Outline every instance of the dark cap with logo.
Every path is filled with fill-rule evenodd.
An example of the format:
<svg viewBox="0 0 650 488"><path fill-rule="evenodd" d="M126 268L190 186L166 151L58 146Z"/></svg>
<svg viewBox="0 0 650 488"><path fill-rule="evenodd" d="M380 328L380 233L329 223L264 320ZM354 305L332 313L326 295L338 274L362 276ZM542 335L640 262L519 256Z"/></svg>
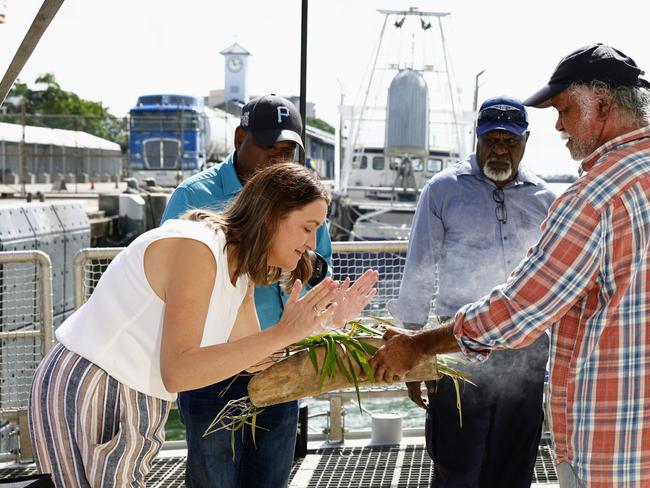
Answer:
<svg viewBox="0 0 650 488"><path fill-rule="evenodd" d="M590 83L594 81L602 81L613 87L624 86L650 88L650 83L639 77L645 74L636 64L634 60L615 48L599 43L598 44L582 47L569 54L560 61L546 86L539 90L524 101L524 105L542 108L550 106L550 99L574 83Z"/></svg>
<svg viewBox="0 0 650 488"><path fill-rule="evenodd" d="M282 97L272 94L251 100L242 108L241 125L245 130L252 132L255 142L261 146L270 146L277 142L284 141L292 141L304 148L301 137L302 125L300 114L292 102Z"/></svg>
<svg viewBox="0 0 650 488"><path fill-rule="evenodd" d="M527 112L521 101L513 97L503 95L485 100L480 108L477 121L476 134L479 137L489 132L496 130L503 130L512 133L518 137L522 137L528 129L528 121Z"/></svg>

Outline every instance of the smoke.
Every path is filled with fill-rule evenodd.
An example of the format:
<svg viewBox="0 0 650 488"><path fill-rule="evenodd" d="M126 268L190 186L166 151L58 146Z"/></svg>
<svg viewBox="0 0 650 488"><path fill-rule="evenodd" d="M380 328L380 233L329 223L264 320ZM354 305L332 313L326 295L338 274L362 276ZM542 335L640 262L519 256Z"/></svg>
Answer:
<svg viewBox="0 0 650 488"><path fill-rule="evenodd" d="M539 222L532 215L526 223L513 218L518 213L512 211L513 217L506 225L518 225L518 232L509 232L509 246L502 246L487 236L493 227L492 221L486 224L484 211L471 214L472 206L468 203L465 207L463 228L468 230L460 236L447 230L444 245L437 260L437 269L423 267L407 269L410 277L407 287L403 282L400 292L399 300L391 305L390 312L404 323L424 323L429 315L438 316L452 316L464 305L473 302L490 293L494 287L506 282L511 270L515 268L530 246L534 245L539 235ZM454 365L468 374L477 386L467 385L467 390L476 390L479 397L484 395L504 397L514 399L541 391L548 357L548 336L544 333L534 344L523 349L492 351L488 360L480 364L468 363L461 352L453 355L464 363ZM428 322L429 328L441 325L433 319Z"/></svg>
<svg viewBox="0 0 650 488"><path fill-rule="evenodd" d="M476 396L480 399L486 398L493 399L508 399L513 401L524 398L532 394L541 394L549 352L549 340L547 334L542 334L534 344L522 349L498 350L492 351L487 361L479 364L474 363L454 365L459 369L467 373L471 380L476 386L468 385L464 388L477 390L475 395L469 394L468 397Z"/></svg>

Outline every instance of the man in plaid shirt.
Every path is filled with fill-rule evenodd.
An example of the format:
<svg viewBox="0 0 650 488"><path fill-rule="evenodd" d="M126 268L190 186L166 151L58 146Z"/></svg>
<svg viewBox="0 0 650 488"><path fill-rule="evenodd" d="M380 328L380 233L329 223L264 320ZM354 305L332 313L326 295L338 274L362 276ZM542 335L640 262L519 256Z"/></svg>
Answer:
<svg viewBox="0 0 650 488"><path fill-rule="evenodd" d="M578 49L561 60L547 85L524 102L527 106L554 107L558 113L556 127L574 159L582 160L580 177L550 208L540 239L506 281L481 300L461 308L451 323L440 328L415 334L388 331L386 344L371 361L377 378L392 381L432 354L461 350L472 360L485 361L491 349L521 348L530 344L547 329L551 329L550 370L551 421L561 487L650 487L650 128L646 117L650 84L639 77L644 74L630 57L611 47L599 44Z"/></svg>

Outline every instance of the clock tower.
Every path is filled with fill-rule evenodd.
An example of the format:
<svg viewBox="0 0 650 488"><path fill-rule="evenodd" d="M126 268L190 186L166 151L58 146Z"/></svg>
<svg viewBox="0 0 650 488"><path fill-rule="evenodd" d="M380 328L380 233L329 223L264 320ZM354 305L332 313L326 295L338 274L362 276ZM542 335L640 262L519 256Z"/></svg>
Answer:
<svg viewBox="0 0 650 488"><path fill-rule="evenodd" d="M224 102L236 101L243 103L248 102L247 75L247 68L248 58L251 54L237 43L235 43L220 52L224 57L224 70L225 74L224 85Z"/></svg>

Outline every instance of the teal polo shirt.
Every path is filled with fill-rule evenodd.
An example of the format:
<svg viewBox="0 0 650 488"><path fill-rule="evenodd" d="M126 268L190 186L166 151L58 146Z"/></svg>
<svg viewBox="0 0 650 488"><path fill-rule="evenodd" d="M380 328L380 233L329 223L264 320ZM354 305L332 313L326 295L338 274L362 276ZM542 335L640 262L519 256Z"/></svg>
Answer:
<svg viewBox="0 0 650 488"><path fill-rule="evenodd" d="M190 209L208 209L216 211L222 211L241 190L243 186L237 175L234 165L236 157L234 151L221 163L199 173L187 179L175 189L162 217L161 223L169 219L178 218ZM262 329L275 325L280 319L284 305L288 297L281 289L277 283L264 287L256 287L255 292L255 304ZM328 263L328 274L331 274L332 260L332 251L330 235L325 224L318 228L316 236L317 244L316 252L322 256Z"/></svg>

